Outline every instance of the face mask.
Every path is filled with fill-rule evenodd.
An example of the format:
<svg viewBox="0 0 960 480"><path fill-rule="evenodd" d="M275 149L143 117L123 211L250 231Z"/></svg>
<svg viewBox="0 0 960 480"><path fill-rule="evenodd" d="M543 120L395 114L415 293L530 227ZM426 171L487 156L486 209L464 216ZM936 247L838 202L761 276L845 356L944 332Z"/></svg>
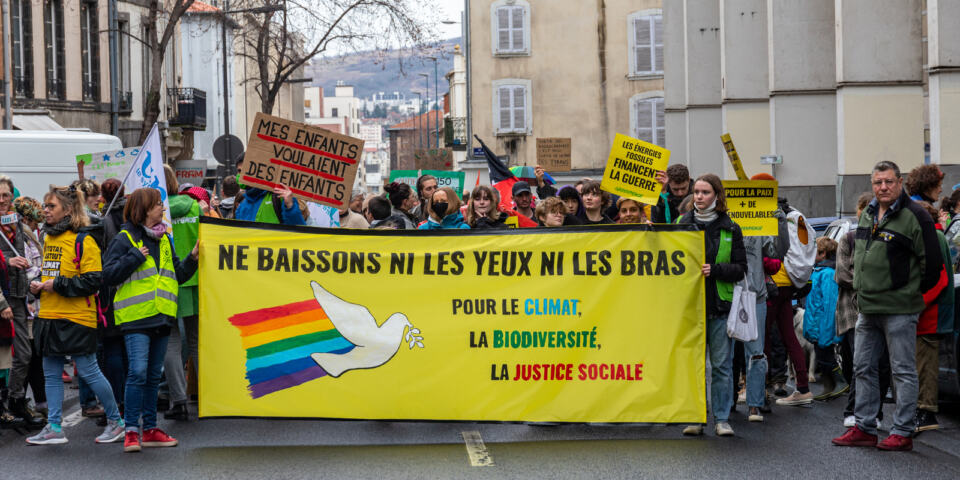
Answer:
<svg viewBox="0 0 960 480"><path fill-rule="evenodd" d="M438 217L442 218L444 217L448 207L448 202L437 202L432 204L431 209Z"/></svg>
<svg viewBox="0 0 960 480"><path fill-rule="evenodd" d="M245 184L242 183L241 179L241 175L242 174L238 173L236 175L236 182L238 186L242 189L246 189L247 188Z"/></svg>

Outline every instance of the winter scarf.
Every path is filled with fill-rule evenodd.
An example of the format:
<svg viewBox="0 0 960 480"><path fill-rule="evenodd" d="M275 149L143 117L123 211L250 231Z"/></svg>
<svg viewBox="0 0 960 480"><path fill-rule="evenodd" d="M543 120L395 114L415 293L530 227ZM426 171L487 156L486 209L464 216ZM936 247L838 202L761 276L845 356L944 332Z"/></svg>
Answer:
<svg viewBox="0 0 960 480"><path fill-rule="evenodd" d="M62 220L57 223L52 225L45 224L43 228L45 235L56 236L62 234L67 231L71 229L71 216L65 216Z"/></svg>
<svg viewBox="0 0 960 480"><path fill-rule="evenodd" d="M716 199L710 206L703 210L695 208L694 215L697 221L701 223L708 224L712 222L718 218L718 214L715 209L716 209Z"/></svg>

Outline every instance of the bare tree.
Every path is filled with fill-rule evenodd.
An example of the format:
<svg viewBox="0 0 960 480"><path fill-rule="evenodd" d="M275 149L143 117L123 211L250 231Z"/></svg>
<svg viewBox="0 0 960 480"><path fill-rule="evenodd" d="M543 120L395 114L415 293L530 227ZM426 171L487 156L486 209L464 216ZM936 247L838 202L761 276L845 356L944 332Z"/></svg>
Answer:
<svg viewBox="0 0 960 480"><path fill-rule="evenodd" d="M143 81L149 81L149 87L146 96L143 125L140 136L140 144L144 141L150 130L159 117L160 111L161 86L164 56L168 45L171 39L176 32L176 27L182 17L194 2L194 0L149 0L148 16L146 21L143 41L151 51L150 62L150 78ZM162 15L166 21L161 32L159 22ZM168 79L169 82L176 79Z"/></svg>
<svg viewBox="0 0 960 480"><path fill-rule="evenodd" d="M267 0L267 5L285 5L284 10L262 14L247 14L244 18L243 43L236 53L253 61L257 67L254 76L244 81L252 81L261 100L261 111L271 113L283 85L310 60L328 54L362 51L379 52L382 61L387 50L423 49L434 38L433 27L436 23L436 10L432 0Z"/></svg>

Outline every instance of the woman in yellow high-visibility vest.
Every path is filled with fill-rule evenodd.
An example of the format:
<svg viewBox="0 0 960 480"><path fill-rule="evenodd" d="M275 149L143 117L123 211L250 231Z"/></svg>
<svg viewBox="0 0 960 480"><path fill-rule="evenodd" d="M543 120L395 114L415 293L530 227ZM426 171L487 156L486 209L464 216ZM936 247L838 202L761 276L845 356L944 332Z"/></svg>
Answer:
<svg viewBox="0 0 960 480"><path fill-rule="evenodd" d="M144 188L133 192L128 199L124 211L124 224L121 231L111 241L104 259L103 280L107 286L118 286L113 303L115 321L123 333L128 359L128 372L125 389L124 413L126 428L124 447L125 452L138 452L143 447L174 447L179 443L157 427L157 395L170 333L177 317L177 297L180 283L192 277L197 268L198 249L196 245L182 264L176 254L172 239L167 233L163 218L163 202L159 190Z"/></svg>
<svg viewBox="0 0 960 480"><path fill-rule="evenodd" d="M79 375L92 389L103 405L108 421L105 431L95 439L99 443L111 443L123 437L124 426L110 385L100 370L96 359L98 311L95 295L101 287L101 261L100 250L93 238L82 232L89 223L83 193L73 186L67 187L54 187L45 195L43 207L45 237L44 241L41 281L31 281L30 292L40 297L40 306L34 326L34 343L42 358L48 409L48 423L39 433L26 439L28 445L64 444L68 441L61 428L63 391L62 371L68 355L76 362Z"/></svg>

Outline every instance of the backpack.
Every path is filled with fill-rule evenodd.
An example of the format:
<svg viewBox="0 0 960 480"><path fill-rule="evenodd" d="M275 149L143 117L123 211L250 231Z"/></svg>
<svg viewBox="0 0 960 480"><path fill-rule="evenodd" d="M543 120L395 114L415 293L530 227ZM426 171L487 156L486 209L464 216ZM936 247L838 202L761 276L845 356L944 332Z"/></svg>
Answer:
<svg viewBox="0 0 960 480"><path fill-rule="evenodd" d="M90 232L83 230L77 233L75 244L75 254L74 263L79 273L84 249L83 246L83 242ZM105 327L107 326L107 322L101 304L99 292L95 292L93 296L96 303L97 317L99 322ZM85 297L88 306L92 306L89 297ZM96 239L93 235L91 238Z"/></svg>
<svg viewBox="0 0 960 480"><path fill-rule="evenodd" d="M803 288L808 282L812 274L817 251L816 242L816 234L812 227L807 223L803 215L793 208L787 215L787 222L790 244L784 259L784 267L790 280L796 288ZM806 237L806 243L802 242L800 238L802 232Z"/></svg>

